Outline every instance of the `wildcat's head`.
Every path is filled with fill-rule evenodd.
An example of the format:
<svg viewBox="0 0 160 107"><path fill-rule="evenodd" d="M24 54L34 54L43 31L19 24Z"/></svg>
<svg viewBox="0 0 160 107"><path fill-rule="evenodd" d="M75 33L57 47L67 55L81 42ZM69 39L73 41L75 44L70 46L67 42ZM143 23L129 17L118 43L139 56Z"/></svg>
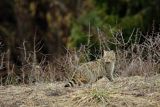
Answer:
<svg viewBox="0 0 160 107"><path fill-rule="evenodd" d="M103 58L105 62L115 62L116 60L116 56L114 51L113 50L109 51L105 51L104 49L103 54Z"/></svg>

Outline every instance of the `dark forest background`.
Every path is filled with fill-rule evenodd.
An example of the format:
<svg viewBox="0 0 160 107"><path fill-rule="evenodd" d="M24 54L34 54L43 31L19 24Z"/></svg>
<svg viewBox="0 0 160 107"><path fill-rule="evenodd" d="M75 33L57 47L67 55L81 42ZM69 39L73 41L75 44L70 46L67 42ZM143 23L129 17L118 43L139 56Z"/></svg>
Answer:
<svg viewBox="0 0 160 107"><path fill-rule="evenodd" d="M0 35L1 53L6 52L8 49L10 53L10 60L20 66L24 56L23 52L24 48L24 44L27 51L34 51L34 45L37 44L40 49L40 53L39 60L43 55L47 55L48 60L53 58L50 56L57 56L65 53L66 48L72 48L79 47L83 45L87 44L88 33L91 32L93 37L92 43L96 42L97 33L97 29L99 29L106 34L106 36L111 37L114 32L122 31L126 41L128 38L135 29L139 29L142 33L146 34L152 32L153 30L159 32L160 16L160 0L0 0Z"/></svg>

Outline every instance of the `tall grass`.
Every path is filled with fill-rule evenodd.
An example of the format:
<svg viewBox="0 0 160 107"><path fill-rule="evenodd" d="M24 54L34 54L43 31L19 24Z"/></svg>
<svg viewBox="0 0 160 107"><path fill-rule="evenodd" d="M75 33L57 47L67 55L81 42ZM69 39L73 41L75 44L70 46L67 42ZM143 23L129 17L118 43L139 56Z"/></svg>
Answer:
<svg viewBox="0 0 160 107"><path fill-rule="evenodd" d="M64 56L56 57L53 58L53 61L47 61L46 59L47 55L43 55L45 56L40 60L42 61L37 61L37 54L39 54L42 47L38 45L39 43L34 42L34 46L32 51L28 51L26 48L25 44L27 43L23 42L23 46L22 48L24 56L22 66L18 67L12 63L11 64L10 58L10 54L9 49L7 52L1 53L0 54L0 76L1 84L11 84L28 83L30 84L36 82L52 82L58 80L65 80L71 78L74 74L76 70L76 69L81 63L85 63L86 62L91 61L90 56L94 56L95 60L102 56L102 54L97 55L93 53L91 53L89 46L91 44L90 41L91 34L90 33L88 37L88 41L87 46L83 45L78 49L66 49L67 51L65 55ZM97 35L99 43L98 51L101 53L105 50L114 50L116 53L116 61L115 76L132 76L136 75L145 76L149 76L154 75L160 73L160 34L159 32L155 32L144 34L138 30L134 30L128 39L124 38L125 37L121 31L111 33L114 34L110 38L104 33L99 29L97 29Z"/></svg>
<svg viewBox="0 0 160 107"><path fill-rule="evenodd" d="M118 33L114 36L114 43L116 47L117 59L116 71L121 75L124 76L130 76L137 75L150 76L156 74L160 72L160 36L159 32L153 32L150 34L143 35L138 29L137 31L133 32L129 38L128 41L125 42L122 35L123 35L122 32Z"/></svg>

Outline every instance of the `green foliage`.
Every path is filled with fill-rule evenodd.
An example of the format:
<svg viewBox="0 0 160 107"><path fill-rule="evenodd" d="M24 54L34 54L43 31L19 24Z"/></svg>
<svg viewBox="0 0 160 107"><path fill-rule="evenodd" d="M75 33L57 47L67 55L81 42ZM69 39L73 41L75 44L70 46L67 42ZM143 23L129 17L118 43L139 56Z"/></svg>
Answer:
<svg viewBox="0 0 160 107"><path fill-rule="evenodd" d="M93 29L96 30L93 28L97 28L102 26L103 25L103 21L100 19L102 19L101 16L103 15L103 11L102 10L98 10L96 9L92 11L88 13L88 12L81 13L83 14L79 16L78 19L74 19L76 20L72 22L71 33L70 38L69 36L69 41L68 46L71 47L76 47L74 46L78 47L82 44L85 45L83 44L87 44L87 40L90 39L88 35L88 33L93 31ZM91 26L91 28L88 27Z"/></svg>
<svg viewBox="0 0 160 107"><path fill-rule="evenodd" d="M10 48L13 53L18 56L22 53L17 53L17 47L22 47L20 44L24 41L32 41L35 34L37 35L37 41L42 40L45 45L42 49L43 53L48 54L57 53L58 55L62 52L62 47L68 46L69 47L78 47L82 44L86 44L93 50L99 46L99 40L97 39L98 33L97 29L102 29L103 33L107 36L111 37L115 32L122 31L125 36L124 38L128 38L132 32L133 28L139 28L145 32L151 31L153 21L156 27L159 27L160 20L160 16L159 12L160 8L160 0L83 0L79 0L78 2L74 0L61 1L61 0L5 0L1 1L0 8L0 33L1 35L0 40L4 41L5 40L7 48ZM33 48L33 44L27 44L27 49L29 50ZM88 38L91 38L90 42L88 44ZM13 59L18 59L17 57ZM87 36L90 35L91 37Z"/></svg>
<svg viewBox="0 0 160 107"><path fill-rule="evenodd" d="M123 34L126 36L123 38L127 39L131 34L134 28L140 28L143 32L147 32L151 30L153 21L158 25L160 22L159 16L160 18L159 9L160 11L159 5L159 1L157 0L152 1L150 0L103 0L93 0L93 1L89 3L92 3L93 7L79 15L79 17L75 19L74 23L81 29L77 30L78 27L74 26L71 27L71 29L79 32L74 32L74 36L78 36L78 35L83 38L84 39L79 39L78 43L80 43L86 40L82 40L88 38L84 38L80 35L79 35L80 31L82 33L83 31L83 36L86 35L88 35L89 30L88 30L90 27L90 32L94 34L97 28L103 29L104 33L108 36L113 36L111 35L115 33L113 32L123 31ZM70 39L72 43L76 42L78 41L74 38L79 38L71 36L72 39ZM71 35L73 35L73 32L71 32ZM71 46L75 46L77 45L73 45ZM94 39L93 43L95 41Z"/></svg>
<svg viewBox="0 0 160 107"><path fill-rule="evenodd" d="M82 44L87 44L88 38L89 39L91 39L88 35L90 31L91 32L93 32L91 33L95 32L96 28L98 28L102 26L103 26L103 24L105 20L103 22L102 20L103 14L104 16L103 12L104 13L102 9L100 10L99 10L95 8L94 10L88 12L84 12L76 19L74 19L76 20L71 23L73 23L71 29L71 34L69 38L70 38L69 41L69 47L73 47L77 46L75 47L79 46L78 47ZM96 41L96 40L92 39L91 42L92 43L87 45L90 45L94 42L92 41ZM94 38L96 39L96 37Z"/></svg>
<svg viewBox="0 0 160 107"><path fill-rule="evenodd" d="M69 38L70 43L69 41L68 46L68 47L72 47L77 46L75 47L80 47L80 45L84 44L82 45L86 44L87 40L87 37L85 33L83 32L82 31L82 26L79 25L75 23L74 22L73 27L71 31L71 34Z"/></svg>

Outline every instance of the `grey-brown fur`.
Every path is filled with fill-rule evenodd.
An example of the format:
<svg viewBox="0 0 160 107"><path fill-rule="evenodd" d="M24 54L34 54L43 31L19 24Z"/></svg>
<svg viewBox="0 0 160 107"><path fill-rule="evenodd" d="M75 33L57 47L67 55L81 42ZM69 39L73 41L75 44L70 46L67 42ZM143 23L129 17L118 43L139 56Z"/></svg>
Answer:
<svg viewBox="0 0 160 107"><path fill-rule="evenodd" d="M113 76L115 65L116 58L115 56L115 52L113 51L104 51L104 53L103 57L94 61L89 62L81 64L76 70L71 81L68 82L65 86L65 87L69 87L71 86L84 84L88 83L92 83L96 81L100 78L104 76L108 78L111 82L112 81L114 80Z"/></svg>

